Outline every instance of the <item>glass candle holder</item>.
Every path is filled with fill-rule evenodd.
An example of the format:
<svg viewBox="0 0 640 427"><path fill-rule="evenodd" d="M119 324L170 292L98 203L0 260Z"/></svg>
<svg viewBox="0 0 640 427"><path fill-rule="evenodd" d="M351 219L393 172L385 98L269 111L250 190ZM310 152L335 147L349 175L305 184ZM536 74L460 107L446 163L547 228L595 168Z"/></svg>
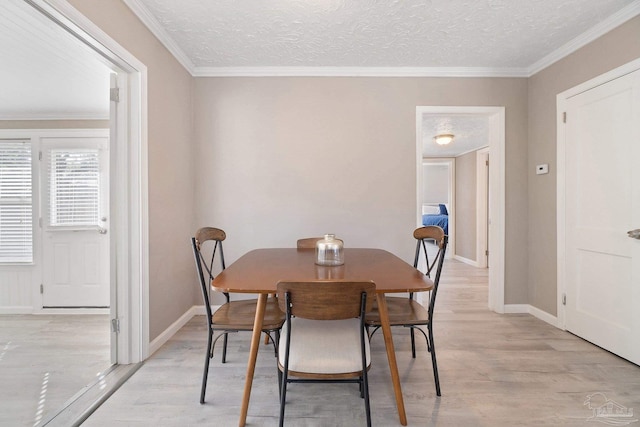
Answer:
<svg viewBox="0 0 640 427"><path fill-rule="evenodd" d="M316 264L324 266L336 266L344 264L344 254L343 241L339 239L336 239L334 234L325 234L323 239L317 241L315 250L316 256Z"/></svg>

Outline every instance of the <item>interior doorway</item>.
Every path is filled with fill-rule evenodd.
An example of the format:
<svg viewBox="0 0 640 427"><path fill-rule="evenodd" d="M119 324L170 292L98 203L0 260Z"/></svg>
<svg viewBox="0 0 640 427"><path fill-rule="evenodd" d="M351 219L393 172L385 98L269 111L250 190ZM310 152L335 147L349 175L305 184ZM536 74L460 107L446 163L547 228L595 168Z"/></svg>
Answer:
<svg viewBox="0 0 640 427"><path fill-rule="evenodd" d="M488 308L499 313L504 313L504 255L505 227L504 220L505 198L505 111L504 107L459 107L437 106L417 106L416 111L416 149L417 191L415 208L417 223L421 225L423 172L423 162L425 157L437 157L425 155L425 140L434 140L440 133L452 136L449 146L453 146L456 139L456 130L452 128L452 120L439 120L440 126L429 126L429 120L433 118L468 119L477 119L486 123L486 143L488 154L491 158L488 170L488 187L487 206L488 218L486 222L489 226L486 233L490 256L488 260L489 274L489 289ZM450 152L443 150L446 156L451 156ZM473 251L477 251L478 244L474 245ZM478 148L471 149L475 154ZM474 168L476 161L474 153Z"/></svg>
<svg viewBox="0 0 640 427"><path fill-rule="evenodd" d="M41 21L40 27L28 26L24 28L52 29L67 35L92 53L102 65L106 65L115 75L110 90L108 85L102 89L111 100L108 123L110 128L109 173L109 214L111 229L109 246L110 314L106 316L106 332L111 331L110 361L117 364L102 374L106 375L92 385L94 389L99 388L115 373L122 379L124 372L132 373L149 354L148 301L148 254L147 145L147 110L146 106L147 82L146 67L65 0L23 0L15 4L29 8L28 15L38 16ZM28 313L29 318L42 319L49 315L37 305L40 300L39 285L34 275L27 283L29 292L23 292L26 303L17 308L19 313ZM50 377L45 375L41 380L43 385L51 384ZM44 413L37 404L37 415L41 417ZM32 310L39 311L40 316L31 316ZM46 351L35 351L31 354L47 354ZM44 67L31 67L41 73ZM66 100L70 97L62 96L55 99ZM8 307L9 311L16 313L15 307ZM39 417L34 423L47 421ZM72 58L60 63L74 62ZM47 44L53 42L45 36ZM16 383L15 388L21 387L21 383ZM5 361L10 355L4 353ZM39 219L34 216L34 225ZM41 36L43 32L33 31Z"/></svg>
<svg viewBox="0 0 640 427"><path fill-rule="evenodd" d="M109 248L110 254L110 278L111 324L112 338L118 345L112 345L113 359L119 364L130 364L143 361L149 354L149 321L148 213L147 148L147 67L65 0L26 0L30 5L50 20L49 24L61 28L88 47L115 73L110 90L110 114L109 187L111 236Z"/></svg>

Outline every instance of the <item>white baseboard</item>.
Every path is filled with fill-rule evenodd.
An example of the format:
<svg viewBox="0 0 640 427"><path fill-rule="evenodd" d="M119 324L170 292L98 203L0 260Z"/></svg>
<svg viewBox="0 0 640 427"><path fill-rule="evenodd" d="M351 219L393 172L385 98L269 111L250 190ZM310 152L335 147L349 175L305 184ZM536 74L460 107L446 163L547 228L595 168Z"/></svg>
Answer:
<svg viewBox="0 0 640 427"><path fill-rule="evenodd" d="M504 313L507 314L518 314L529 313L529 307L531 307L527 304L505 304L504 307Z"/></svg>
<svg viewBox="0 0 640 427"><path fill-rule="evenodd" d="M32 314L33 312L33 307L29 306L5 306L0 308L0 314L4 315L5 314Z"/></svg>
<svg viewBox="0 0 640 427"><path fill-rule="evenodd" d="M49 308L35 309L31 306L7 306L5 307L0 307L0 314L4 315L19 314L41 315L58 314L68 315L73 314L109 314L110 312L109 308Z"/></svg>
<svg viewBox="0 0 640 427"><path fill-rule="evenodd" d="M556 327L560 327L558 325L558 318L536 307L532 306L530 306L530 308L529 313L541 320L542 320Z"/></svg>
<svg viewBox="0 0 640 427"><path fill-rule="evenodd" d="M197 307L193 306L178 319L174 322L164 331L153 340L149 345L149 358L179 330L195 315L196 315Z"/></svg>
<svg viewBox="0 0 640 427"><path fill-rule="evenodd" d="M558 322L557 317L550 314L536 307L532 306L528 304L504 304L504 313L513 313L511 314L525 313L533 315L533 316L550 324L553 326L558 327Z"/></svg>
<svg viewBox="0 0 640 427"><path fill-rule="evenodd" d="M149 357L170 339L170 338L196 315L206 315L206 311L204 305L193 306L172 324L149 344ZM212 306L212 311L214 311L220 306Z"/></svg>
<svg viewBox="0 0 640 427"><path fill-rule="evenodd" d="M453 258L466 264L468 264L475 267L479 267L479 263L477 261L466 258L456 254L457 255L453 255Z"/></svg>
<svg viewBox="0 0 640 427"><path fill-rule="evenodd" d="M39 310L31 313L36 315L47 314L57 314L72 315L79 314L77 315L88 314L103 314L110 315L110 308L43 308Z"/></svg>
<svg viewBox="0 0 640 427"><path fill-rule="evenodd" d="M192 307L192 309L195 309L194 315L206 315L206 311L204 305L200 305ZM217 305L215 306L211 306L211 309L212 313L216 311L220 306L221 305Z"/></svg>

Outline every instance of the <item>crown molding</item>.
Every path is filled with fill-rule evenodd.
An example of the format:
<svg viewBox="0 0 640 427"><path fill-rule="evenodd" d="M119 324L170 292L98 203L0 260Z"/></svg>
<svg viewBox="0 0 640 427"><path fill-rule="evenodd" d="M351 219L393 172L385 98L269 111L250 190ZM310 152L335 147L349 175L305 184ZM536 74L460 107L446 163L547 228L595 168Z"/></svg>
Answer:
<svg viewBox="0 0 640 427"><path fill-rule="evenodd" d="M186 70L194 77L516 77L527 78L532 76L631 19L640 14L640 0L635 0L624 8L528 67L522 68L458 67L293 67L218 67L196 66L159 22L139 0L122 0Z"/></svg>
<svg viewBox="0 0 640 427"><path fill-rule="evenodd" d="M198 77L292 77L296 76L305 77L528 77L527 69L513 68L452 67L196 67L193 76Z"/></svg>
<svg viewBox="0 0 640 427"><path fill-rule="evenodd" d="M632 3L585 32L549 54L530 66L528 72L528 77L532 76L567 56L573 53L579 49L629 20L640 14L640 0L635 0Z"/></svg>
<svg viewBox="0 0 640 427"><path fill-rule="evenodd" d="M191 60L178 45L175 41L159 22L139 0L122 0L153 34L185 69L193 76L194 74L195 66Z"/></svg>

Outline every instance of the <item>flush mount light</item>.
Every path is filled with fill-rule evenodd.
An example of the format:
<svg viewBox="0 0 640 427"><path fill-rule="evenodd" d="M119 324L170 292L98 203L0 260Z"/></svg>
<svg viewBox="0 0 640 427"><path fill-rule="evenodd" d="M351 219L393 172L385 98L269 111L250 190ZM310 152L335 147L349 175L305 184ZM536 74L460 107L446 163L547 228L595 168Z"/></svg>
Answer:
<svg viewBox="0 0 640 427"><path fill-rule="evenodd" d="M440 145L446 145L452 142L455 135L451 134L439 134L434 137L436 143Z"/></svg>

